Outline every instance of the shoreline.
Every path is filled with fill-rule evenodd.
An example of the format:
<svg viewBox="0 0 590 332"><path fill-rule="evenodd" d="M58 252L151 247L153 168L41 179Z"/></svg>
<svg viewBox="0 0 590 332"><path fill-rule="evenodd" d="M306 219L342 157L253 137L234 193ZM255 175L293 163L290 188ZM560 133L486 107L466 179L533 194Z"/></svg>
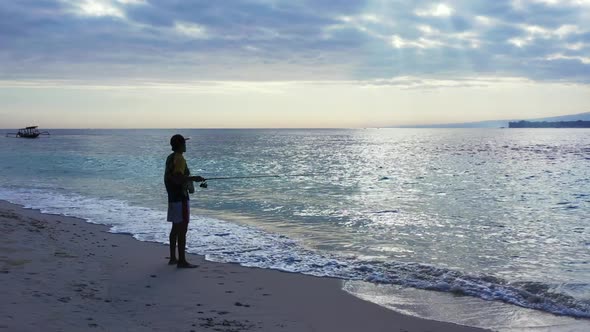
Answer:
<svg viewBox="0 0 590 332"><path fill-rule="evenodd" d="M4 300L0 310L0 330L17 331L49 330L56 331L88 330L107 331L334 331L486 331L481 329L407 316L355 297L342 290L342 280L316 277L267 269L249 268L234 264L208 262L201 256L189 254L191 263L200 265L197 269L181 270L167 264L167 246L152 242L143 242L126 235L109 233L108 226L92 224L78 218L48 214L0 200L0 232L4 235L0 245L0 281L3 285L0 295Z"/></svg>

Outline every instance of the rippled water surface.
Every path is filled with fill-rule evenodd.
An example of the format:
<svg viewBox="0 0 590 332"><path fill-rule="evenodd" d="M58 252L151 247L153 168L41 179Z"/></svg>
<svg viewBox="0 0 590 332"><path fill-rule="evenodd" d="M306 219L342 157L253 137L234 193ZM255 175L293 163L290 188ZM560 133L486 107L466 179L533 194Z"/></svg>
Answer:
<svg viewBox="0 0 590 332"><path fill-rule="evenodd" d="M190 138L185 156L192 172L206 177L260 175L276 175L280 177L208 181L208 189L199 189L192 198L193 216L190 238L191 251L207 255L209 259L300 272L462 294L575 317L590 317L590 130L545 129L372 129L364 130L178 130ZM0 145L0 198L54 212L83 217L95 222L113 225L113 231L130 233L141 240L167 241L167 225L164 220L166 201L162 178L164 160L169 152L168 138L177 131L161 130L107 131L55 130L50 138L34 140L3 138Z"/></svg>

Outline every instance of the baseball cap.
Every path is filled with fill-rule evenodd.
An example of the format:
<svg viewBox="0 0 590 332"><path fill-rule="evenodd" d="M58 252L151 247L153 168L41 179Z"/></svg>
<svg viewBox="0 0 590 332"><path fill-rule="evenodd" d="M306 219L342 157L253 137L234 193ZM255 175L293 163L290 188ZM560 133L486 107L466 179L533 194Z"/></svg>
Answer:
<svg viewBox="0 0 590 332"><path fill-rule="evenodd" d="M183 136L179 134L175 134L177 135L173 135L170 140L170 145L171 145L173 149L184 144L185 144L186 141L190 139L191 138L186 138Z"/></svg>

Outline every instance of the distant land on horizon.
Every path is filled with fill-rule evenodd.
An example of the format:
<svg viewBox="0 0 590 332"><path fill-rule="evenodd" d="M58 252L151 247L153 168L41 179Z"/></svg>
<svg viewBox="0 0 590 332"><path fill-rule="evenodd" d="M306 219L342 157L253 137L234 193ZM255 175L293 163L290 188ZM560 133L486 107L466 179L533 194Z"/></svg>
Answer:
<svg viewBox="0 0 590 332"><path fill-rule="evenodd" d="M512 122L509 123L509 128L590 128L590 121L579 120L575 121L557 121L553 122L541 121L526 121L522 120L524 121Z"/></svg>
<svg viewBox="0 0 590 332"><path fill-rule="evenodd" d="M549 122L568 121L578 121L576 120L590 121L590 112L576 114L542 118L528 119L520 119L498 120L483 121L477 122L455 123L440 124L420 125L389 126L385 128L497 128L504 127L508 128L510 122L525 120L528 121L545 121Z"/></svg>

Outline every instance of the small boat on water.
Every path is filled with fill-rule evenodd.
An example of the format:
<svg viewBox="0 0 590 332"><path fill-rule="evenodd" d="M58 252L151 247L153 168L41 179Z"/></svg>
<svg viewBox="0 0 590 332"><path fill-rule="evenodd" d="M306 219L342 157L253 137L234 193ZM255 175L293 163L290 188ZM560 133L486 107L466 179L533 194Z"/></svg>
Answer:
<svg viewBox="0 0 590 332"><path fill-rule="evenodd" d="M23 128L19 129L17 133L8 133L7 132L6 137L10 137L14 136L16 138L37 138L41 135L50 135L50 133L46 131L41 131L37 130L38 126L30 126Z"/></svg>

